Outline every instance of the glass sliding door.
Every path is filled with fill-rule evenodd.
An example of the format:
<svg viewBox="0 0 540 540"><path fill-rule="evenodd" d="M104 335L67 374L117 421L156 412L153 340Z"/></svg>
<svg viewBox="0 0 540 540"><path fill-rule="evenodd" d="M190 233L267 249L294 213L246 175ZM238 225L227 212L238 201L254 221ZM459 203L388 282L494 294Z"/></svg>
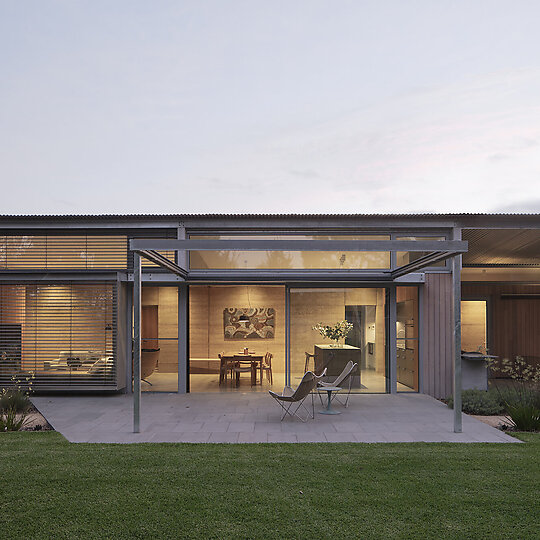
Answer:
<svg viewBox="0 0 540 540"><path fill-rule="evenodd" d="M141 308L142 312L141 325L141 391L176 392L178 388L178 288L174 286L143 286Z"/></svg>
<svg viewBox="0 0 540 540"><path fill-rule="evenodd" d="M398 392L419 392L419 349L418 326L418 291L417 287L396 287L396 294L397 310L396 333L397 341L396 345L397 349L397 388Z"/></svg>
<svg viewBox="0 0 540 540"><path fill-rule="evenodd" d="M339 374L346 363L350 360L359 363L359 372L353 380L353 391L371 393L386 393L387 387L385 310L385 288L290 288L290 357L291 385L295 387L306 370L315 370L316 366L325 365L331 381ZM324 339L313 327L319 323L332 326L345 319L353 325L342 347L332 347L330 339Z"/></svg>
<svg viewBox="0 0 540 540"><path fill-rule="evenodd" d="M191 392L243 392L276 390L281 391L285 383L285 338L286 332L285 287L281 285L189 285L189 376Z"/></svg>

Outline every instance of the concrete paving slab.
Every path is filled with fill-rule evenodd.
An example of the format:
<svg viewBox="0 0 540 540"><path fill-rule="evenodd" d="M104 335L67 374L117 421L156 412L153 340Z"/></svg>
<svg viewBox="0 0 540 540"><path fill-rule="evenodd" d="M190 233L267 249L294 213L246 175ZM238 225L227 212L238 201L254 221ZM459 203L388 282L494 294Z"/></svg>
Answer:
<svg viewBox="0 0 540 540"><path fill-rule="evenodd" d="M224 442L228 443L243 442L255 443L278 442L475 442L516 443L520 441L487 424L467 415L463 415L463 434L453 433L453 412L442 403L428 396L417 394L377 395L351 395L348 408L335 404L343 414L332 416L317 415L304 423L296 419L287 418L280 423L280 410L271 398L263 393L215 394L148 394L143 395L141 401L141 433L133 434L133 397L129 395L93 396L34 396L31 400L51 425L71 442L110 442L123 443L146 442Z"/></svg>

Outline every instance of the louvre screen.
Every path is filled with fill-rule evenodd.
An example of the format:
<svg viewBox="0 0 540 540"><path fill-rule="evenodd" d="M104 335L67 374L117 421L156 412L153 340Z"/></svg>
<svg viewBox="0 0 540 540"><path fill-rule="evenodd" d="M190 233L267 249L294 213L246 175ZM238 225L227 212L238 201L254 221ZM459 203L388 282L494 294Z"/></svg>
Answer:
<svg viewBox="0 0 540 540"><path fill-rule="evenodd" d="M79 284L72 283L57 284L0 284L0 386L9 385L14 378L24 381L31 376L34 390L95 389L115 389L117 385L116 336L117 293L115 284L105 283Z"/></svg>
<svg viewBox="0 0 540 540"><path fill-rule="evenodd" d="M95 236L91 235L71 236L56 236L52 235L38 236L0 236L0 268L9 270L18 269L73 269L77 270L102 269L127 269L127 236Z"/></svg>

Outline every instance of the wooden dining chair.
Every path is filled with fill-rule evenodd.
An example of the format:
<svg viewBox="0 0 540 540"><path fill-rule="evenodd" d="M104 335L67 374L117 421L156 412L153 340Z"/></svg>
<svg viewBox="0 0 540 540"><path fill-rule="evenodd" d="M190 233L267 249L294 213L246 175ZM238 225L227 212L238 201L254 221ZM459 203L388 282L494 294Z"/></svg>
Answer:
<svg viewBox="0 0 540 540"><path fill-rule="evenodd" d="M273 385L272 363L272 357L273 357L272 353L268 352L267 352L261 364L261 383L262 385L263 373L264 372L266 372L267 378L271 385L272 383Z"/></svg>
<svg viewBox="0 0 540 540"><path fill-rule="evenodd" d="M308 371L309 367L309 360L313 358L314 358L314 354L308 353L310 352L305 352L305 362L304 373L306 373Z"/></svg>
<svg viewBox="0 0 540 540"><path fill-rule="evenodd" d="M254 370L255 369L254 362L250 355L234 355L233 360L233 372L236 377L236 386L239 386L240 382L240 374L248 372L251 374L251 383L252 385L255 378L256 381L256 374L254 378Z"/></svg>
<svg viewBox="0 0 540 540"><path fill-rule="evenodd" d="M230 357L226 357L224 352L217 354L220 361L220 365L219 384L226 383L227 381L227 373L230 372L231 378L232 380L233 376L234 360Z"/></svg>

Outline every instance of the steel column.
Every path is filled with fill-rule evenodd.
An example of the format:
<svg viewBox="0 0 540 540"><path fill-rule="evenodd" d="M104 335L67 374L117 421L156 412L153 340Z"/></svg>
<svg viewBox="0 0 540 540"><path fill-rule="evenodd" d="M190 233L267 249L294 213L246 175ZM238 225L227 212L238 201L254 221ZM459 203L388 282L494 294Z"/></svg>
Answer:
<svg viewBox="0 0 540 540"><path fill-rule="evenodd" d="M189 348L188 337L189 314L188 303L188 288L185 284L178 287L178 393L183 394L187 393L188 389L188 352Z"/></svg>
<svg viewBox="0 0 540 540"><path fill-rule="evenodd" d="M126 367L126 389L127 393L133 393L133 353L134 355L133 346L133 291L130 283L125 286L128 287L128 291L126 295L127 302L126 303L126 342L128 345L128 351L126 357L127 366Z"/></svg>
<svg viewBox="0 0 540 540"><path fill-rule="evenodd" d="M454 432L458 433L462 433L462 424L461 365L461 277L462 255L456 255L452 260L452 264L453 314L453 349L454 371L453 389L454 407ZM461 229L454 229L453 234L454 238L461 238Z"/></svg>
<svg viewBox="0 0 540 540"><path fill-rule="evenodd" d="M389 301L388 311L389 315L388 336L389 358L389 389L391 394L397 394L397 331L396 327L397 317L397 300L396 287L392 285L389 289L389 293L388 297Z"/></svg>
<svg viewBox="0 0 540 540"><path fill-rule="evenodd" d="M286 375L285 380L285 385L290 386L291 382L291 378L290 343L290 287L287 285L285 288L285 371Z"/></svg>
<svg viewBox="0 0 540 540"><path fill-rule="evenodd" d="M141 297L141 258L138 252L134 252L134 272L133 295L133 311L134 315L133 319L134 325L133 357L133 433L140 433L140 412L141 390Z"/></svg>

